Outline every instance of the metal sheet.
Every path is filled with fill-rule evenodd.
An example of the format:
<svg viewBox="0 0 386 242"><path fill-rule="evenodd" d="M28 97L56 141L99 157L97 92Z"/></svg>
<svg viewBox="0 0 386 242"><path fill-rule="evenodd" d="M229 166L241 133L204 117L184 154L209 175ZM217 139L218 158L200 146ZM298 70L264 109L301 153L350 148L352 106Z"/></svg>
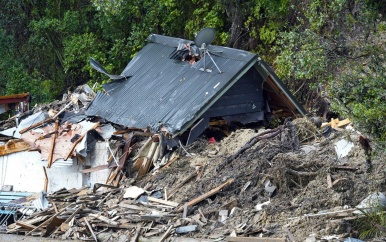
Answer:
<svg viewBox="0 0 386 242"><path fill-rule="evenodd" d="M153 42L146 45L129 63L121 74L123 76L132 76L127 80L112 82L105 86L107 94L99 92L85 113L90 116L99 116L115 123L130 127L145 128L149 126L153 131L157 131L162 125L166 127L173 133L177 133L185 128L185 124L198 119L199 113L203 113L235 83L241 75L257 61L257 55L245 51L215 46L208 46L209 50L222 51L217 54L212 54L213 59L223 72L220 74L209 58L200 61L193 65L186 62L178 61L168 58L180 42L189 41L165 36L152 35L150 38ZM204 66L213 71L208 73L199 70Z"/></svg>

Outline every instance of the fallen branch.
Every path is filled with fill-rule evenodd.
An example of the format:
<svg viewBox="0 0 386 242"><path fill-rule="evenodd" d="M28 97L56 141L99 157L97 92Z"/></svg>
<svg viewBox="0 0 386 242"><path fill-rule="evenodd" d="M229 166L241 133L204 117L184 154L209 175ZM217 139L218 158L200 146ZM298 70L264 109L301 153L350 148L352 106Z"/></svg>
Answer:
<svg viewBox="0 0 386 242"><path fill-rule="evenodd" d="M289 168L287 168L287 172L290 174L300 176L315 176L319 173L317 172L309 172L299 171L293 170Z"/></svg>
<svg viewBox="0 0 386 242"><path fill-rule="evenodd" d="M266 139L272 138L276 136L281 133L284 127L283 125L271 130L265 131L259 134L251 139L233 155L228 157L228 158L217 166L216 170L217 172L223 169L226 165L230 163L239 156L247 150L252 147L259 141Z"/></svg>

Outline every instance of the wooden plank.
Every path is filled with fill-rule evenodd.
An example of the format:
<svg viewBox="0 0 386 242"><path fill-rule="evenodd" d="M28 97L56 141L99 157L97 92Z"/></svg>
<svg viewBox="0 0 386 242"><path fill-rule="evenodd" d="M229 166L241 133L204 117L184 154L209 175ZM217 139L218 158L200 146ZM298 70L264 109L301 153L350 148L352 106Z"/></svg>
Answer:
<svg viewBox="0 0 386 242"><path fill-rule="evenodd" d="M104 165L102 165L94 167L88 168L89 169L84 169L81 171L79 172L82 173L88 173L102 170L107 169L108 169L108 164Z"/></svg>
<svg viewBox="0 0 386 242"><path fill-rule="evenodd" d="M175 207L179 206L178 205L178 203L176 202L168 201L160 199L159 199L152 197L148 196L148 201L154 202L170 206Z"/></svg>
<svg viewBox="0 0 386 242"><path fill-rule="evenodd" d="M97 123L96 123L89 129L78 138L72 145L68 153L64 159L65 160L67 160L72 154L74 150L78 143L82 142L81 141L85 136L89 130L92 130L98 127L99 126L99 122Z"/></svg>
<svg viewBox="0 0 386 242"><path fill-rule="evenodd" d="M98 242L98 240L93 230L88 221L86 217L84 217L84 220L88 228L92 235L92 236L96 242Z"/></svg>
<svg viewBox="0 0 386 242"><path fill-rule="evenodd" d="M4 145L0 146L0 156L1 156L27 150L30 148L30 145L24 141L20 139L11 139Z"/></svg>
<svg viewBox="0 0 386 242"><path fill-rule="evenodd" d="M135 228L138 226L134 224L124 224L114 225L106 223L93 223L93 226L100 227L112 228L125 229L130 229Z"/></svg>
<svg viewBox="0 0 386 242"><path fill-rule="evenodd" d="M169 236L173 227L172 225L171 225L159 240L158 242L162 242L166 240Z"/></svg>
<svg viewBox="0 0 386 242"><path fill-rule="evenodd" d="M24 228L29 229L31 230L36 228L36 226L30 224L22 221L16 221L16 225L17 225Z"/></svg>
<svg viewBox="0 0 386 242"><path fill-rule="evenodd" d="M113 225L119 225L119 223L110 219L99 214L90 214L87 216L90 216L98 219L103 222Z"/></svg>
<svg viewBox="0 0 386 242"><path fill-rule="evenodd" d="M194 199L187 203L187 206L190 207L200 202L213 195L217 193L223 188L229 185L233 182L233 179L231 179L229 180L217 187L202 195ZM176 211L181 212L185 209L184 208L182 205L182 207L181 207Z"/></svg>
<svg viewBox="0 0 386 242"><path fill-rule="evenodd" d="M286 242L286 239L284 238L273 238L255 237L226 237L226 241L233 242Z"/></svg>
<svg viewBox="0 0 386 242"><path fill-rule="evenodd" d="M338 122L337 127L339 128L346 125L351 123L351 122L348 118L343 120L342 120Z"/></svg>
<svg viewBox="0 0 386 242"><path fill-rule="evenodd" d="M55 121L54 132L55 132L52 137L50 150L48 158L47 168L50 168L53 162L53 157L55 146L55 142L58 134L58 130L59 124L58 120Z"/></svg>
<svg viewBox="0 0 386 242"><path fill-rule="evenodd" d="M48 186L48 181L49 183L48 176L46 170L46 169L43 165L43 170L45 178L44 181L44 191L47 192Z"/></svg>
<svg viewBox="0 0 386 242"><path fill-rule="evenodd" d="M22 134L26 132L39 126L49 122L53 122L55 120L52 118L48 118L44 120L43 120L32 125L26 128L19 131L20 134Z"/></svg>
<svg viewBox="0 0 386 242"><path fill-rule="evenodd" d="M32 233L33 232L34 232L38 229L42 229L40 228L46 225L52 221L57 216L64 211L69 207L73 205L73 203L72 203L67 206L63 208L58 212L53 215L45 221L38 226L32 230L25 234L26 236Z"/></svg>

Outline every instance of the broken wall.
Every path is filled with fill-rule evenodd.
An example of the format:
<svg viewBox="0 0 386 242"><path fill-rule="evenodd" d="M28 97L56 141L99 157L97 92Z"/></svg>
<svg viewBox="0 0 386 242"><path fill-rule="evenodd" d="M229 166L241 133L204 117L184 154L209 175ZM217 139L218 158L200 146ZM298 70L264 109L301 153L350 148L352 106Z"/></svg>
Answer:
<svg viewBox="0 0 386 242"><path fill-rule="evenodd" d="M105 183L108 176L108 169L85 174L80 173L84 166L90 166L92 167L107 164L107 149L104 142L97 142L94 150L84 163L76 159L69 163L70 159L65 162L58 161L53 164L51 168L46 169L48 178L48 193L53 192L63 188L80 188L85 185L91 186L95 183ZM43 191L45 178L44 174L43 167L47 165L47 161L41 159L41 154L36 151L25 151L6 155L0 157L0 188L4 185L13 185L13 191L38 192Z"/></svg>

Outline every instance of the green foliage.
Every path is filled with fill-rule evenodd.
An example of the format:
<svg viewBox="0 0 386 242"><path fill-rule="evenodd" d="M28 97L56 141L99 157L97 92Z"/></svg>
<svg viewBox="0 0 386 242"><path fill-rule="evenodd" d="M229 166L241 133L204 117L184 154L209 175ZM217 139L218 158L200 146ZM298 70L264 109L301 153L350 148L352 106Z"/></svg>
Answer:
<svg viewBox="0 0 386 242"><path fill-rule="evenodd" d="M343 115L352 118L355 123L379 140L386 140L386 135L381 120L385 113L384 99L385 81L383 66L385 52L382 41L385 35L386 25L383 21L386 11L384 1L367 0L363 1L349 0L258 0L219 0L215 1L193 0L182 1L172 0L135 0L131 1L113 0L67 0L28 1L22 0L2 0L0 6L0 94L17 93L30 91L37 102L46 102L58 97L67 89L72 89L80 84L87 83L98 86L108 81L106 77L92 69L89 63L89 57L95 58L110 72L116 74L120 73L133 56L146 44L146 38L152 33L179 37L193 40L197 32L205 27L214 27L217 33L214 44L243 49L258 53L267 62L273 66L275 70L302 103L312 111L312 100L321 95L317 90L321 87L328 87L330 99L334 108Z"/></svg>
<svg viewBox="0 0 386 242"><path fill-rule="evenodd" d="M323 76L326 70L327 64L327 59L325 53L325 47L322 41L320 41L318 35L311 30L307 29L304 31L299 33L294 31L281 33L278 43L280 50L280 54L276 58L275 62L276 70L279 76L285 79L311 79Z"/></svg>
<svg viewBox="0 0 386 242"><path fill-rule="evenodd" d="M333 108L344 115L351 118L359 129L370 135L380 143L384 143L386 140L386 127L384 124L384 118L386 114L386 68L383 63L385 63L385 51L381 46L381 49L375 48L373 44L371 47L371 55L369 63L365 66L359 65L350 67L353 69L348 70L331 82L330 90L330 94L333 99Z"/></svg>
<svg viewBox="0 0 386 242"><path fill-rule="evenodd" d="M362 209L360 210L363 216L365 217L361 217L356 220L355 219L354 225L358 231L359 233L359 238L363 240L365 239L369 239L377 237L381 237L385 235L386 225L386 215L383 210L383 208L381 204L375 204L373 208L371 209Z"/></svg>

